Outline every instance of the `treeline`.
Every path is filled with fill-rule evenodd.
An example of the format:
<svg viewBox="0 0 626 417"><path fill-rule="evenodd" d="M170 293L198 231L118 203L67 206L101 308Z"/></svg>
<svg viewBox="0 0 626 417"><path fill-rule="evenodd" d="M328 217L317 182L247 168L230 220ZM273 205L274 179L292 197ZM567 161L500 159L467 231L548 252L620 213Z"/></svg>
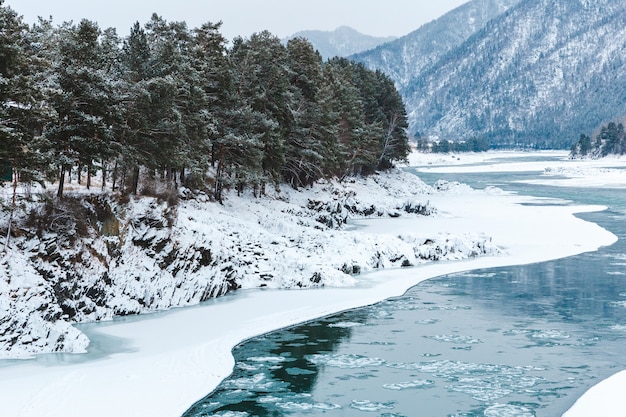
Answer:
<svg viewBox="0 0 626 417"><path fill-rule="evenodd" d="M230 46L220 32L221 23L208 23L190 30L184 22L168 22L155 14L145 25L135 24L126 38L119 37L113 29L101 30L97 23L87 20L55 26L46 19L27 27L20 16L0 0L0 162L10 165L17 180L24 181L58 180L57 196L62 196L68 173L78 173L90 188L93 176L101 178L101 185L129 193L141 192L144 180L208 190L221 202L223 189L250 187L261 194L267 184L274 185L285 182L295 187L305 186L321 178L365 174L388 168L408 155L406 110L392 81L382 73L369 71L363 65L337 58L325 62L308 41L298 38L285 44L267 31L234 40Z"/></svg>
<svg viewBox="0 0 626 417"><path fill-rule="evenodd" d="M602 126L594 141L589 135L582 134L578 140L572 145L570 157L574 158L579 157L589 157L596 158L611 155L621 155L626 154L626 135L622 123L609 122L607 126Z"/></svg>
<svg viewBox="0 0 626 417"><path fill-rule="evenodd" d="M440 140L436 141L431 141L427 138L422 136L416 140L416 149L422 152L442 153L461 152L484 152L490 150L490 143L488 139L484 138L472 138L467 140L457 141Z"/></svg>

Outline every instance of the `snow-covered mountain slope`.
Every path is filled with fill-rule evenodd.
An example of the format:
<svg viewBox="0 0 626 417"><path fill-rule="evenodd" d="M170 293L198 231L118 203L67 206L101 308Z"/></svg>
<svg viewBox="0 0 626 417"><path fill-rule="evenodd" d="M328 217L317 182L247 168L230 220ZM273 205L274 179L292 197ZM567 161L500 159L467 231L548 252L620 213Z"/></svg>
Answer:
<svg viewBox="0 0 626 417"><path fill-rule="evenodd" d="M318 50L324 59L328 59L337 56L344 57L374 48L379 45L388 42L393 41L395 37L376 37L364 34L346 26L342 26L332 31L327 31L311 30L298 32L286 39L287 40L298 37L302 37L310 41L313 46Z"/></svg>
<svg viewBox="0 0 626 417"><path fill-rule="evenodd" d="M410 34L370 50L353 55L351 58L366 65L369 69L378 69L390 76L399 89L407 88L413 79L419 76L424 69L435 64L444 54L457 47L475 33L484 27L487 22L519 2L521 0L473 0L449 12L440 18L424 25Z"/></svg>
<svg viewBox="0 0 626 417"><path fill-rule="evenodd" d="M604 0L528 0L501 2L489 0L475 0L424 26L410 35L354 57L370 67L380 69L390 75L398 87L407 107L411 132L452 140L486 137L495 145L569 148L582 133L590 135L603 123L622 118L626 113L626 49L626 2Z"/></svg>
<svg viewBox="0 0 626 417"><path fill-rule="evenodd" d="M410 126L414 130L452 139L488 136L497 143L568 147L583 133L590 133L603 122L626 114L626 67L624 57L626 41L626 3L603 0L524 0L508 12L493 20L459 47L445 55L438 63L413 80L403 94L410 111Z"/></svg>
<svg viewBox="0 0 626 417"><path fill-rule="evenodd" d="M9 314L0 319L0 357L13 357L52 351L81 352L89 341L70 324L195 304L240 288L293 288L355 285L354 275L379 268L404 267L442 259L460 259L499 252L486 236L458 236L409 232L397 236L384 236L349 230L345 224L351 218L415 216L433 215L434 209L428 202L428 196L436 191L411 174L396 171L388 174L342 182L321 182L306 190L287 189L264 198L231 195L222 206L201 195L191 196L182 189L182 200L175 206L148 196L121 203L103 195L69 194L62 202L22 200L14 225L14 236L6 253L0 253L0 308ZM0 224L7 224L7 210L1 212Z"/></svg>

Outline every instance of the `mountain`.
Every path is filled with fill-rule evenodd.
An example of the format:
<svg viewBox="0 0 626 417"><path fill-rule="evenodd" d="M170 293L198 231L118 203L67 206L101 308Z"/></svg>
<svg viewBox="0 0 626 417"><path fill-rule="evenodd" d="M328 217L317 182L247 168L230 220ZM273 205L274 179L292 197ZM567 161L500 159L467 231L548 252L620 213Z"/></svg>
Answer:
<svg viewBox="0 0 626 417"><path fill-rule="evenodd" d="M325 60L336 56L344 57L373 48L381 44L394 40L396 37L376 37L363 34L347 26L342 26L333 31L301 31L287 38L286 40L298 37L308 39L320 53Z"/></svg>
<svg viewBox="0 0 626 417"><path fill-rule="evenodd" d="M478 137L487 138L497 146L569 147L583 133L590 134L603 123L622 118L626 113L626 2L603 0L523 0L488 22L483 27L455 46L445 46L446 51L438 56L429 55L430 63L415 65L420 69L410 78L389 72L399 87L407 108L411 133L419 132L434 137L456 140ZM492 2L475 0L471 5L488 4ZM438 25L450 16L445 16L432 24ZM407 61L409 52L403 51L402 59Z"/></svg>
<svg viewBox="0 0 626 417"><path fill-rule="evenodd" d="M410 113L410 125L413 130L456 139L488 135L494 142L510 146L518 144L545 147L568 147L583 132L591 132L603 122L626 114L626 3L606 0L524 0L506 13L491 21L481 30L412 80L402 93Z"/></svg>
<svg viewBox="0 0 626 417"><path fill-rule="evenodd" d="M414 32L388 43L380 45L373 49L355 54L351 58L362 63L371 69L378 69L390 76L399 88L407 87L411 80L419 75L424 68L434 65L444 54L457 47L469 38L473 34L483 28L488 21L500 15L521 0L474 0L458 7L440 18L422 26Z"/></svg>

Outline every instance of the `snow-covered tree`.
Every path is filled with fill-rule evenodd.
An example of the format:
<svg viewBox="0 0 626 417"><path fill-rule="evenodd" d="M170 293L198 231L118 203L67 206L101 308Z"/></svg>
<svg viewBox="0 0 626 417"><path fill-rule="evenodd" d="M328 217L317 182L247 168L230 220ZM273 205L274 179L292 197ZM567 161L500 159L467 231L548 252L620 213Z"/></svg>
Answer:
<svg viewBox="0 0 626 417"><path fill-rule="evenodd" d="M294 121L286 143L285 162L282 171L282 178L294 187L305 186L325 176L324 167L324 160L326 152L325 144L326 140L325 135L329 132L325 128L333 120L320 117L322 113L322 103L320 91L323 84L323 64L321 56L308 41L302 38L294 38L287 43L288 61L293 98L291 110Z"/></svg>
<svg viewBox="0 0 626 417"><path fill-rule="evenodd" d="M169 22L154 13L146 25L134 24L128 37L121 39L112 28L103 31L89 19L54 27L51 21L43 20L29 29L12 10L0 2L2 30L0 48L0 132L6 145L0 149L0 159L25 175L27 165L33 172L46 173L59 179L57 195L62 197L67 174L77 169L79 182L86 171L88 188L93 174L101 169L103 188L111 178L112 188L137 193L143 177L177 186L180 180L193 187L214 186L214 196L220 201L224 187L250 187L262 193L267 182L277 186L282 180L297 188L325 177L364 174L390 167L395 160L403 159L408 151L405 113L401 98L387 77L343 58L324 62L308 41L297 37L285 44L267 31L236 39L229 50L220 31L221 22L190 30L184 22Z"/></svg>
<svg viewBox="0 0 626 417"><path fill-rule="evenodd" d="M293 120L290 108L292 98L290 88L286 48L276 36L265 31L260 33L255 33L248 39L244 40L240 38L236 39L230 52L231 62L233 70L235 89L241 108L248 107L263 118L258 127L262 132L261 140L263 144L263 156L262 163L263 173L267 179L275 183L279 183L285 155L285 142Z"/></svg>
<svg viewBox="0 0 626 417"><path fill-rule="evenodd" d="M54 69L56 89L49 98L57 114L57 120L46 127L45 135L49 142L59 174L58 197L62 197L66 175L74 166L85 167L90 171L95 161L101 161L106 157L110 149L111 133L110 125L111 119L113 89L107 73L107 68L100 40L101 32L97 24L85 19L77 25L67 24L60 29L58 56Z"/></svg>
<svg viewBox="0 0 626 417"><path fill-rule="evenodd" d="M48 110L43 100L44 90L38 80L39 63L33 45L33 35L17 13L0 0L0 144L0 161L12 169L14 181L22 181L40 180L45 161L44 156L41 152L41 140L40 135L43 124L48 116Z"/></svg>

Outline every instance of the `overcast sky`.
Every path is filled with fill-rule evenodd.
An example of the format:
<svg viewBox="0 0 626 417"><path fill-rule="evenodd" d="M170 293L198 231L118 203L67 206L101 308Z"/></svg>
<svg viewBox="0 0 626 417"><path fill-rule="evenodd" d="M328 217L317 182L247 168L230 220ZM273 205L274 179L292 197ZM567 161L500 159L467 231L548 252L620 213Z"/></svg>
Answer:
<svg viewBox="0 0 626 417"><path fill-rule="evenodd" d="M378 36L403 36L469 0L258 0L5 0L5 4L10 6L24 17L26 23L34 23L39 15L46 18L52 16L55 25L72 19L77 24L83 17L95 21L103 28L115 27L120 35L127 35L132 24L137 20L142 24L148 21L152 13L156 12L168 21L183 20L193 29L208 21L212 22L223 21L222 33L228 40L238 35L245 37L265 29L282 38L302 30L332 30L345 24L363 33Z"/></svg>

